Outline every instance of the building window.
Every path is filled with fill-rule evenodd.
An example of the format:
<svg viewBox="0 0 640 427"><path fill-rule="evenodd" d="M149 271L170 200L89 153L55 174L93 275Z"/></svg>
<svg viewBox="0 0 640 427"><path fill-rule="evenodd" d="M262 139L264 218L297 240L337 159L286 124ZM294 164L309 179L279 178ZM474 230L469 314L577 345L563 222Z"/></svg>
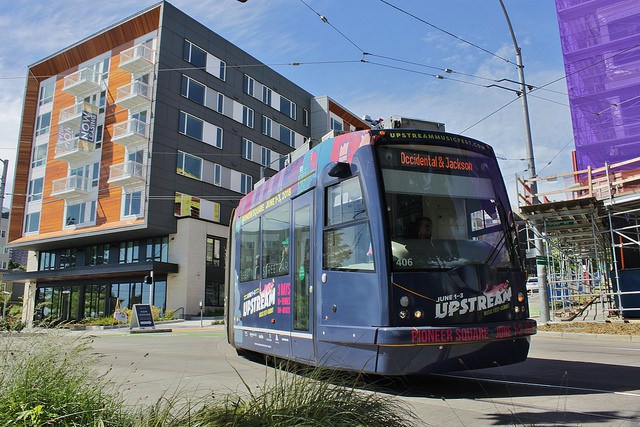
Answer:
<svg viewBox="0 0 640 427"><path fill-rule="evenodd" d="M39 271L43 271L52 270L56 269L57 263L57 252L53 251L41 251L39 255Z"/></svg>
<svg viewBox="0 0 640 427"><path fill-rule="evenodd" d="M36 145L34 148L32 160L31 167L34 168L42 166L46 163L48 144L42 144L40 145Z"/></svg>
<svg viewBox="0 0 640 427"><path fill-rule="evenodd" d="M224 252L223 243L221 240L211 236L207 236L206 245L206 262L208 265L212 265L216 267L224 267L224 257L223 259Z"/></svg>
<svg viewBox="0 0 640 427"><path fill-rule="evenodd" d="M254 110L245 106L243 106L243 112L242 123L250 128L254 128Z"/></svg>
<svg viewBox="0 0 640 427"><path fill-rule="evenodd" d="M309 111L305 109L303 109L303 125L306 127L310 126L309 125Z"/></svg>
<svg viewBox="0 0 640 427"><path fill-rule="evenodd" d="M252 161L253 159L253 142L243 137L242 142L242 157L248 160Z"/></svg>
<svg viewBox="0 0 640 427"><path fill-rule="evenodd" d="M59 258L60 262L59 265L59 269L63 269L75 267L76 265L77 249L64 249L59 251Z"/></svg>
<svg viewBox="0 0 640 427"><path fill-rule="evenodd" d="M222 93L218 93L217 100L216 111L221 114L223 114L224 110L224 96Z"/></svg>
<svg viewBox="0 0 640 427"><path fill-rule="evenodd" d="M128 193L124 193L124 207L123 216L135 216L141 214L141 191L135 191Z"/></svg>
<svg viewBox="0 0 640 427"><path fill-rule="evenodd" d="M99 113L104 113L106 104L106 91L103 91L98 94L94 94L85 98L84 97L84 102L88 103L97 107ZM148 82L148 77L146 75L147 79Z"/></svg>
<svg viewBox="0 0 640 427"><path fill-rule="evenodd" d="M40 216L40 212L32 212L34 213L27 214L25 220L25 233L34 233L38 231L39 229Z"/></svg>
<svg viewBox="0 0 640 427"><path fill-rule="evenodd" d="M224 61L220 60L219 67L219 78L224 81L226 78L226 64Z"/></svg>
<svg viewBox="0 0 640 427"><path fill-rule="evenodd" d="M118 261L119 264L132 263L139 262L139 247L140 245L138 241L128 241L126 242L121 242L119 246L119 250Z"/></svg>
<svg viewBox="0 0 640 427"><path fill-rule="evenodd" d="M211 282L209 283L205 283L205 306L210 307L224 307L224 283L218 282Z"/></svg>
<svg viewBox="0 0 640 427"><path fill-rule="evenodd" d="M206 68L207 58L207 52L187 40L184 40L184 60L198 67L202 68Z"/></svg>
<svg viewBox="0 0 640 427"><path fill-rule="evenodd" d="M66 209L65 222L64 226L70 226L77 225L94 223L95 221L96 201L89 202L84 202L72 205L68 205Z"/></svg>
<svg viewBox="0 0 640 427"><path fill-rule="evenodd" d="M28 195L28 201L30 202L40 200L42 199L44 177L34 179L29 182Z"/></svg>
<svg viewBox="0 0 640 427"><path fill-rule="evenodd" d="M51 122L51 112L47 112L38 116L36 119L35 134L37 136L43 135L49 133Z"/></svg>
<svg viewBox="0 0 640 427"><path fill-rule="evenodd" d="M255 80L251 77L245 74L244 75L243 80L244 92L251 96L254 96L254 90Z"/></svg>
<svg viewBox="0 0 640 427"><path fill-rule="evenodd" d="M96 134L95 149L100 149L103 141L104 126L103 125L99 125L96 129Z"/></svg>
<svg viewBox="0 0 640 427"><path fill-rule="evenodd" d="M245 194L249 193L252 189L253 184L252 181L252 176L245 174L241 174L241 193Z"/></svg>
<svg viewBox="0 0 640 427"><path fill-rule="evenodd" d="M286 98L281 96L280 99L280 112L288 116L294 120L296 120L296 104Z"/></svg>
<svg viewBox="0 0 640 427"><path fill-rule="evenodd" d="M272 90L266 86L262 86L262 102L266 104L267 105L271 105L272 97Z"/></svg>
<svg viewBox="0 0 640 427"><path fill-rule="evenodd" d="M292 130L282 125L280 125L280 142L287 145L291 147L295 147L295 132Z"/></svg>
<svg viewBox="0 0 640 427"><path fill-rule="evenodd" d="M214 185L221 186L221 175L222 169L221 165L217 164L214 164Z"/></svg>
<svg viewBox="0 0 640 427"><path fill-rule="evenodd" d="M343 130L343 126L342 122L333 118L331 118L330 122L330 126L331 130L341 131Z"/></svg>
<svg viewBox="0 0 640 427"><path fill-rule="evenodd" d="M179 132L183 134L202 141L203 137L203 133L204 121L197 118L182 111L181 110L180 115Z"/></svg>
<svg viewBox="0 0 640 427"><path fill-rule="evenodd" d="M52 102L54 93L55 86L55 82L49 82L51 83L44 84L40 87L39 100L39 106L41 106Z"/></svg>
<svg viewBox="0 0 640 427"><path fill-rule="evenodd" d="M177 166L176 172L181 175L200 180L202 179L202 166L203 162L201 158L192 155L178 150L177 162Z"/></svg>
<svg viewBox="0 0 640 427"><path fill-rule="evenodd" d="M216 148L222 149L223 147L223 129L219 127L216 127L216 139L213 144Z"/></svg>
<svg viewBox="0 0 640 427"><path fill-rule="evenodd" d="M146 261L168 262L168 237L161 237L159 238L154 238L147 241L146 252Z"/></svg>
<svg viewBox="0 0 640 427"><path fill-rule="evenodd" d="M101 163L97 162L92 165L91 186L91 188L97 188L99 184L100 164Z"/></svg>
<svg viewBox="0 0 640 427"><path fill-rule="evenodd" d="M85 212L84 213L85 207L85 203L78 203L80 204L71 205L67 206L66 218L65 223L66 226L74 225L82 223L84 218Z"/></svg>
<svg viewBox="0 0 640 427"><path fill-rule="evenodd" d="M206 86L184 75L182 77L182 85L181 94L185 97L201 105L205 105Z"/></svg>
<svg viewBox="0 0 640 427"><path fill-rule="evenodd" d="M265 147L261 147L261 160L260 164L263 166L268 167L271 165L271 151Z"/></svg>
<svg viewBox="0 0 640 427"><path fill-rule="evenodd" d="M272 126L273 120L265 116L263 116L262 119L262 133L267 136L272 137Z"/></svg>
<svg viewBox="0 0 640 427"><path fill-rule="evenodd" d="M86 265L105 265L109 263L109 251L110 247L109 244L101 244L99 245L89 246L86 251Z"/></svg>

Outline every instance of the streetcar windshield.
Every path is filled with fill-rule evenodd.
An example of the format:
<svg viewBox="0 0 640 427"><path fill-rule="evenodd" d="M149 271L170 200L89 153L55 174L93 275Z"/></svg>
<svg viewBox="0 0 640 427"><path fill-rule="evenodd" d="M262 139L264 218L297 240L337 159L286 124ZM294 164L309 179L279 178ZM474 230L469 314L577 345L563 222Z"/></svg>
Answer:
<svg viewBox="0 0 640 427"><path fill-rule="evenodd" d="M476 153L445 147L406 145L378 146L378 159L381 166L391 247L391 263L393 271L449 269L468 264L487 264L499 268L509 268L514 266L504 215L503 201L499 200L494 185L502 180L494 159Z"/></svg>

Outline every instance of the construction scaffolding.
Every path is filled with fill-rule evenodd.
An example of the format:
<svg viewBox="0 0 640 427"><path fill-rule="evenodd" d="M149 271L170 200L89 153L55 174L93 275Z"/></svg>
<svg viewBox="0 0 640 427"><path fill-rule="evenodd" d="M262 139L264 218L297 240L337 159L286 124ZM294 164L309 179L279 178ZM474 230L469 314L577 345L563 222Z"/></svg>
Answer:
<svg viewBox="0 0 640 427"><path fill-rule="evenodd" d="M527 251L527 257L536 257L536 263L547 265L547 281L551 320L580 320L603 321L613 318L640 318L640 157L595 169L590 168L565 174L527 179L517 177L518 207L521 216L530 232L525 233L530 241L537 236L543 240L545 250L543 254ZM530 189L537 187L535 195ZM526 246L533 247L531 241Z"/></svg>

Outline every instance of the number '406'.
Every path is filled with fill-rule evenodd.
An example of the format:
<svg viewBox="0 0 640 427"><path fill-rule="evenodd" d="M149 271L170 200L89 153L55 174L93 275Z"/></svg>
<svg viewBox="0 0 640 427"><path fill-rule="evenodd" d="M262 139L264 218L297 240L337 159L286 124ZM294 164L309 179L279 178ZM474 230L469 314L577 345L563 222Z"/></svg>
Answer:
<svg viewBox="0 0 640 427"><path fill-rule="evenodd" d="M412 258L398 258L396 262L396 265L400 267L409 267L413 266L413 262Z"/></svg>

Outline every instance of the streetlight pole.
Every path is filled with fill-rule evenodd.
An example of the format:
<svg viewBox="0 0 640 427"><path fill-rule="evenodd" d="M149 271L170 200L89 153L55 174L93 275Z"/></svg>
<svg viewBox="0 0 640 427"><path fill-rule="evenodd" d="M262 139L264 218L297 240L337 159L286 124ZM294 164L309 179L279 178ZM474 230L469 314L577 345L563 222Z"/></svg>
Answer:
<svg viewBox="0 0 640 427"><path fill-rule="evenodd" d="M3 169L0 182L0 223L2 220L3 207L5 190L8 165L8 160L4 159L0 159L0 161L3 165ZM6 314L6 305L8 297L10 293L6 291L6 283L3 282L2 298L3 300L2 319L4 319ZM1 280L1 273L0 278Z"/></svg>
<svg viewBox="0 0 640 427"><path fill-rule="evenodd" d="M265 165L266 164L261 164L260 167L260 180L264 179L265 177L265 173L266 169L276 162L280 162L280 161L289 159L289 154L283 154L285 155L280 155L274 160L269 162Z"/></svg>
<svg viewBox="0 0 640 427"><path fill-rule="evenodd" d="M516 59L522 103L525 132L529 179L536 178L536 173L529 115L527 96L527 88L525 83L524 68L522 60L521 49L518 45L516 37L508 14L505 6L502 0L498 0L502 8L512 39L516 55ZM546 265L536 262L539 285L540 311L540 320L543 324L549 321L549 311L547 290L546 269ZM542 256L544 253L543 243L539 231L539 224L535 224L535 240L536 256ZM530 184L531 191L533 195L533 204L538 203L537 195L537 182L532 180Z"/></svg>

